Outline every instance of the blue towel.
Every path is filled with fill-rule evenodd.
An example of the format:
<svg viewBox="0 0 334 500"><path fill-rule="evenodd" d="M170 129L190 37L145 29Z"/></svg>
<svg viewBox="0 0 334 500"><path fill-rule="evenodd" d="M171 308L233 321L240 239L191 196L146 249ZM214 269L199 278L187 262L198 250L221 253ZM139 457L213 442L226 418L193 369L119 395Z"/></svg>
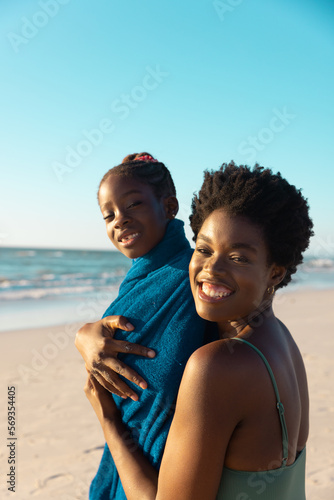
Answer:
<svg viewBox="0 0 334 500"><path fill-rule="evenodd" d="M163 240L146 255L134 260L132 265L120 287L118 296L103 315L123 315L136 327L133 332L116 331L115 339L124 339L150 347L156 351L156 358L150 359L127 354L118 356L126 363L138 372L148 383L148 388L143 391L134 384L128 383L139 395L139 402L114 396L115 401L122 414L123 421L131 430L133 438L150 461L158 470L174 410L176 397L185 365L190 355L204 343L205 323L196 313L189 283L188 267L192 252L184 233L183 222L179 220L171 220L168 225ZM106 444L99 468L90 488L90 500L127 500L113 460Z"/></svg>

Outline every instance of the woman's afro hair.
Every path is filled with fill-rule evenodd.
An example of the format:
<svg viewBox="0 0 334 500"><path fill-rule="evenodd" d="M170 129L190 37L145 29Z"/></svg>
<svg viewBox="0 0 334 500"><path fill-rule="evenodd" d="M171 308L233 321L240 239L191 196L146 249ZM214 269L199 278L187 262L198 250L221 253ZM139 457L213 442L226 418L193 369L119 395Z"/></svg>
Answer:
<svg viewBox="0 0 334 500"><path fill-rule="evenodd" d="M309 209L307 201L296 187L288 183L279 173L273 174L271 170L263 168L257 164L252 168L243 165L237 166L233 161L228 164L224 163L217 171L205 171L203 184L198 194L194 196L192 203L192 212L190 219L195 241L202 225L207 217L215 210L224 209L231 215L245 216L262 229L268 251L268 264L274 263L287 269L284 280L275 287L279 288L285 286L291 281L291 275L295 273L297 265L303 261L302 254L308 247L310 238L313 234L313 223L309 216Z"/></svg>

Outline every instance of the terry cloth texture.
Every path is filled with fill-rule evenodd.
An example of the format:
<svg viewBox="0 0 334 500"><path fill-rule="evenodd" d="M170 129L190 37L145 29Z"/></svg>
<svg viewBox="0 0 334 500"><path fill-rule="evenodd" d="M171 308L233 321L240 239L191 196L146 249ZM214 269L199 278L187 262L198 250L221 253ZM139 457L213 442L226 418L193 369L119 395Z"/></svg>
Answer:
<svg viewBox="0 0 334 500"><path fill-rule="evenodd" d="M138 402L114 396L115 401L122 414L122 419L132 432L132 436L152 464L158 469L174 411L176 397L185 365L190 355L199 347L204 344L205 323L196 313L189 282L188 267L192 254L192 250L185 236L183 222L179 220L169 221L163 240L146 255L134 260L132 265L120 287L118 296L103 315L124 315L135 327L133 332L116 331L115 338L142 344L155 350L156 356L154 360L127 354L118 355L120 359L137 371L148 382L148 387L145 391L127 381L140 397ZM113 460L106 444L99 468L90 488L90 500L127 500Z"/></svg>

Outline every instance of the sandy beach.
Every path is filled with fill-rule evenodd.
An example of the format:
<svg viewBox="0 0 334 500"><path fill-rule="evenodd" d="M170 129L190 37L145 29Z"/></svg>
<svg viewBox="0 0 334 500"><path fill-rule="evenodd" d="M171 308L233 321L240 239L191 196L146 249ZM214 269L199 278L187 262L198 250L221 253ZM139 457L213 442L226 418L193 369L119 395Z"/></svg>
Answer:
<svg viewBox="0 0 334 500"><path fill-rule="evenodd" d="M87 499L89 485L96 471L101 457L104 440L96 418L83 391L85 376L84 364L74 345L74 337L79 325L69 325L21 331L0 332L1 381L0 418L1 443L0 452L1 473L0 480L0 497L23 500L31 498L68 500L73 499ZM275 298L274 307L276 314L291 330L302 352L308 375L311 406L311 426L307 454L307 498L311 500L332 500L334 496L334 397L333 393L334 379L334 368L332 360L334 343L332 328L334 317L334 290L322 291L301 291L283 292ZM7 387L14 387L16 412L15 438L9 436L7 420ZM9 488L10 458L15 456L15 494Z"/></svg>

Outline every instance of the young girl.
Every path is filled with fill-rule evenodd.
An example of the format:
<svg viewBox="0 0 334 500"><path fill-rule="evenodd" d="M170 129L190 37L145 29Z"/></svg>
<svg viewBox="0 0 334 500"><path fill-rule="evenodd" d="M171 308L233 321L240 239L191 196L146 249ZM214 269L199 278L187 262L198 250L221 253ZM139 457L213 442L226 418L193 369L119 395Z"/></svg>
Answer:
<svg viewBox="0 0 334 500"><path fill-rule="evenodd" d="M134 261L119 289L119 295L103 315L125 315L128 324L122 328L127 332L118 330L115 336L118 340L126 339L125 346L129 346L129 341L144 343L154 349L156 356L152 360L126 355L119 362L120 372L124 363L128 364L140 375L144 373L149 386L138 397L123 399L116 396L115 401L130 432L132 438L154 467L158 467L171 421L178 389L186 362L193 351L204 343L204 321L197 316L189 287L188 268L192 252L184 233L183 222L175 219L178 209L175 189L170 173L163 163L159 162L146 152L126 157L120 165L113 168L106 173L99 186L98 199L109 238L118 250ZM91 486L90 499L126 499L116 468L106 445L98 472ZM101 350L101 359L107 352L111 338L106 337ZM92 372L99 379L98 363L93 363ZM184 335L189 322L192 326L191 335ZM80 331L77 338L78 349L80 342Z"/></svg>
<svg viewBox="0 0 334 500"><path fill-rule="evenodd" d="M232 163L215 172L206 172L203 187L193 201L191 223L195 235L196 247L189 267L191 288L197 311L202 318L217 323L220 339L198 349L188 361L179 392L175 414L164 453L159 476L139 450L130 449L130 442L124 440L125 427L120 414L103 387L90 375L84 390L98 417L118 469L128 499L191 500L254 500L305 500L305 447L308 435L308 394L305 370L301 355L289 331L274 315L271 305L275 290L288 284L308 245L313 226L308 214L308 204L298 190L277 174L257 166L252 170Z"/></svg>

